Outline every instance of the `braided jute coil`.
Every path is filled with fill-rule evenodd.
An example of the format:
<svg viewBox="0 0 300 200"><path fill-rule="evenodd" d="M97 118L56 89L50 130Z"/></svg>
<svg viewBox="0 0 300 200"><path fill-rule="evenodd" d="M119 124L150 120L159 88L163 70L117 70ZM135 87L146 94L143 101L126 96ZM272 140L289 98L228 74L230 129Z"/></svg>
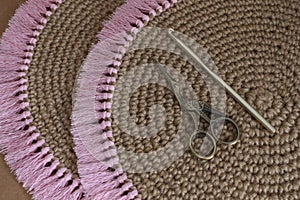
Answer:
<svg viewBox="0 0 300 200"><path fill-rule="evenodd" d="M230 97L227 98L226 111L239 125L241 132L241 141L234 146L221 146L215 157L209 161L199 160L188 151L169 166L160 171L140 173L127 172L128 181L133 182L133 189L137 189L139 198L146 199L299 199L300 179L299 175L300 169L300 140L299 135L300 121L299 82L300 84L299 51L300 31L299 16L300 3L296 1L249 1L187 0L161 3L163 12L156 16L152 16L149 22L142 26L138 23L132 22L133 26L122 26L125 19L130 21L130 14L126 15L123 9L118 10L100 33L99 38L111 38L111 54L101 51L101 42L92 50L84 65L84 70L100 68L102 72L96 105L102 130L113 143L102 143L109 146L116 145L117 152L108 154L113 157L122 148L132 152L150 152L162 147L176 135L180 110L177 100L170 90L155 84L145 85L133 93L130 100L130 113L138 124L147 125L149 121L149 109L155 104L163 105L168 113L164 131L148 139L135 137L121 130L119 125L128 123L128 119L123 117L122 106L113 109L114 99L121 99L125 93L117 92L119 80L128 73L132 80L154 76L142 70L130 75L130 69L156 60L170 68L174 68L181 72L191 84L198 97L203 101L209 102L209 95L201 74L197 74L192 65L167 52L148 49L131 52L124 52L130 42L134 42L132 38L114 42L114 34L125 31L130 35L136 35L136 28L152 27L171 28L194 39L206 49L218 68L220 76L243 97L277 129L275 134L270 133L241 106ZM84 151L79 150L77 154L80 160L89 160ZM129 81L122 89L135 88L134 82ZM78 90L83 102L85 92ZM126 164L119 160L124 169ZM93 172L101 171L100 167ZM82 159L79 155L86 156ZM95 133L91 131L91 136Z"/></svg>

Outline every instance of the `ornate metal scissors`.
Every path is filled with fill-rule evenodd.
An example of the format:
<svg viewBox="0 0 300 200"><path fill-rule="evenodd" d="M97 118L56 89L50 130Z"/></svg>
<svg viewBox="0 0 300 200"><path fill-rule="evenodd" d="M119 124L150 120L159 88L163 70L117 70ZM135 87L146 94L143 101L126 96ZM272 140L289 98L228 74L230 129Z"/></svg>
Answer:
<svg viewBox="0 0 300 200"><path fill-rule="evenodd" d="M173 79L167 69L159 64L160 69L163 73L166 78L167 82L174 93L182 109L183 109L192 117L195 127L195 129L189 140L189 146L192 153L198 158L208 160L213 158L216 152L217 148L217 144L223 144L232 145L237 143L240 137L239 129L235 121L225 116L227 115L219 111L211 108L204 103L200 101L194 100L189 100L184 97L181 93L182 89L177 81ZM232 124L236 131L234 139L229 141L221 140L216 133L215 128L221 123L228 124ZM194 144L196 138L206 136L212 144L212 148L207 155L202 155L196 151ZM205 121L209 123L209 131L199 131L197 125L201 116ZM218 117L214 119L210 119L207 114L214 115Z"/></svg>
<svg viewBox="0 0 300 200"><path fill-rule="evenodd" d="M225 89L231 96L248 110L250 114L256 118L262 125L272 133L276 133L276 129L264 118L250 105L236 92L224 81L216 74L208 68L196 54L182 41L174 35L174 30L169 28L168 32L170 37L187 53L196 61L197 61L200 66L217 82L222 85Z"/></svg>

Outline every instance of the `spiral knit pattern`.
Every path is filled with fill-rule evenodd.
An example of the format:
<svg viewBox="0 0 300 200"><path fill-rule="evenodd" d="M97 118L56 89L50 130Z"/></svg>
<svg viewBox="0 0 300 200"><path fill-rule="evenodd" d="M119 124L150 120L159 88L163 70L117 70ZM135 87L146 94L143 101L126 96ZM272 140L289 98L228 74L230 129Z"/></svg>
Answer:
<svg viewBox="0 0 300 200"><path fill-rule="evenodd" d="M46 141L46 146L49 146L56 159L60 161L61 167L65 167L77 177L77 159L74 150L74 146L72 136L70 132L71 126L72 98L74 86L78 71L92 44L97 41L97 34L103 26L103 22L107 20L114 10L124 2L122 0L112 1L105 1L83 0L81 1L65 0L59 8L51 17L45 28L39 37L29 69L27 73L28 79L28 101L30 104L30 111L32 114L33 121L32 125L37 127L37 131L41 133L41 137Z"/></svg>
<svg viewBox="0 0 300 200"><path fill-rule="evenodd" d="M213 159L209 161L200 160L196 158L188 151L168 167L158 172L152 172L139 174L129 173L127 175L139 192L139 197L143 199L248 199L299 199L300 181L300 140L299 136L300 120L300 93L299 89L300 79L299 57L300 27L300 3L296 1L262 1L236 0L232 1L218 0L187 0L174 6L151 21L148 26L153 27L172 28L193 38L201 45L207 49L219 70L219 75L243 97L278 130L274 135L269 132L237 103L232 98L228 96L226 111L239 125L241 133L241 139L239 143L233 146L222 145ZM167 115L164 130L149 139L137 139L120 130L115 118L122 119L122 113L112 113L112 128L116 145L134 152L150 152L162 147L175 136L180 116L180 106L171 91L153 84L149 84L134 92L131 98L131 115L135 118L137 123L145 125L149 122L149 110L151 106L157 103L165 107ZM209 94L201 76L193 71L193 66L166 52L146 50L127 53L122 60L118 76L118 80L133 66L149 63L153 63L153 58L169 67L173 67L181 72L192 85L195 92L202 101L209 101ZM151 76L151 73L142 72L133 74L132 78ZM126 118L120 123L126 123ZM126 87L133 87L129 83Z"/></svg>

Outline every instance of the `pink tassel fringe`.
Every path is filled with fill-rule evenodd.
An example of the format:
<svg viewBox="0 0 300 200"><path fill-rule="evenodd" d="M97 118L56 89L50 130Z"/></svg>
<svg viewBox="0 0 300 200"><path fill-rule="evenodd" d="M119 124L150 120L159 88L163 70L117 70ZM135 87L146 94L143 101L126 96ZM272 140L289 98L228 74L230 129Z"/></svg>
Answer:
<svg viewBox="0 0 300 200"><path fill-rule="evenodd" d="M72 117L72 133L74 137L75 149L78 159L78 168L84 190L85 189L88 198L95 199L127 200L132 199L137 199L138 190L128 191L132 187L132 183L128 183L126 174L119 168L114 171L109 170L119 163L117 153L114 144L108 138L113 136L112 131L106 131L111 125L111 121L106 121L110 116L109 110L112 105L109 101L113 96L114 86L109 85L117 80L110 75L118 73L116 67L121 65L120 61L125 53L127 48L134 37L132 36L138 33L139 29L143 27L145 23L149 22L151 16L155 16L163 11L163 9L168 9L172 4L177 2L177 0L128 0L127 3L117 9L111 19L106 23L98 36L99 42L93 47L82 68L78 82L79 87L76 92L76 102L74 106ZM95 80L99 80L99 85L95 88ZM91 91L95 92L94 97ZM95 116L95 110L98 111Z"/></svg>
<svg viewBox="0 0 300 200"><path fill-rule="evenodd" d="M46 17L51 15L58 7L61 3L61 0L29 0L18 9L16 14L9 23L9 27L3 35L0 45L0 111L0 144L1 152L6 154L5 159L8 164L19 180L27 191L32 194L34 199L82 199L83 195L83 190L79 180L73 180L71 173L66 173L66 169L59 169L59 161L55 160L53 155L50 153L49 148L44 146L45 140L37 140L40 134L33 132L37 129L30 125L32 121L30 112L24 110L30 105L26 100L27 96L24 92L27 90L25 77L34 49L34 45L37 41L36 36L37 38L47 22Z"/></svg>

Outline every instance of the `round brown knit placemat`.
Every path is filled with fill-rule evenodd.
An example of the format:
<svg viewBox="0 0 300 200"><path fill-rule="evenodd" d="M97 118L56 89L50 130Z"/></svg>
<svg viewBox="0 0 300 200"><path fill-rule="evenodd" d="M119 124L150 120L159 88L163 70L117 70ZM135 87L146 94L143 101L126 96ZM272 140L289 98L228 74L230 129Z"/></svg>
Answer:
<svg viewBox="0 0 300 200"><path fill-rule="evenodd" d="M29 69L27 74L28 78L28 88L30 109L33 119L32 125L36 126L42 137L46 141L45 145L49 146L56 159L60 159L61 167L65 167L77 177L77 159L75 154L72 136L70 132L71 126L72 98L74 85L78 71L92 44L97 41L96 35L101 29L105 20L108 20L110 16L116 8L122 4L122 0L113 1L77 0L65 0L54 14L50 18L45 28L39 37Z"/></svg>
<svg viewBox="0 0 300 200"><path fill-rule="evenodd" d="M275 199L299 199L300 179L299 175L300 167L300 139L298 135L300 126L300 93L299 89L300 79L299 57L300 27L300 3L296 1L258 1L240 0L236 1L214 0L187 0L174 6L151 21L148 26L153 27L172 28L193 38L200 44L207 49L219 70L219 75L243 97L277 129L275 135L269 132L245 111L243 107L228 96L226 112L237 121L241 132L241 139L239 143L233 146L222 145L213 159L209 161L200 160L196 158L188 151L172 164L161 171L138 174L128 173L128 177L138 190L140 199ZM135 152L149 152L163 146L172 139L176 133L180 112L178 103L171 91L167 89L154 84L150 84L142 87L131 96L131 113L139 124L147 125L149 108L156 103L163 105L168 113L164 131L147 140L138 140L121 131L114 118L122 119L122 113L112 112L112 128L116 145ZM209 101L209 95L201 76L194 70L192 65L182 61L178 57L163 51L154 51L148 50L127 53L123 59L119 70L118 79L122 77L131 67L148 63L152 63L154 58L169 67L173 67L186 76L201 101ZM151 74L138 74L134 76L151 76ZM127 123L125 117L121 123Z"/></svg>

